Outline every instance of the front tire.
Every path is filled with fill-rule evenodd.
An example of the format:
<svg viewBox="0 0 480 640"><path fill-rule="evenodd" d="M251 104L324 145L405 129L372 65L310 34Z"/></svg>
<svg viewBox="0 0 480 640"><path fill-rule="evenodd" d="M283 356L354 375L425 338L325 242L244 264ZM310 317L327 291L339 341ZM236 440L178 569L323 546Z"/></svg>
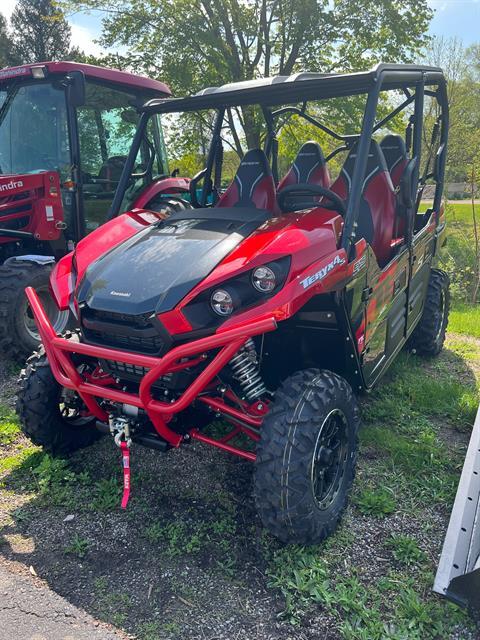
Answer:
<svg viewBox="0 0 480 640"><path fill-rule="evenodd" d="M29 437L31 441L53 455L63 456L90 445L103 436L95 427L95 417L83 415L81 402L79 400L77 412L66 405L62 396L63 390L54 377L43 349L42 348L28 359L26 368L22 371L18 383L18 388L16 409L23 433Z"/></svg>
<svg viewBox="0 0 480 640"><path fill-rule="evenodd" d="M409 349L420 356L433 357L439 354L442 349L445 340L448 321L450 304L449 277L444 271L432 268L428 285L423 313L421 318L411 335L409 341Z"/></svg>
<svg viewBox="0 0 480 640"><path fill-rule="evenodd" d="M40 342L40 336L24 291L27 286L33 287L36 291L56 332L61 334L67 327L70 315L69 311L59 311L49 292L49 279L51 271L51 265L39 265L35 263L14 260L0 267L0 351L9 357L16 360L25 359L37 348Z"/></svg>
<svg viewBox="0 0 480 640"><path fill-rule="evenodd" d="M283 542L309 545L319 543L334 531L346 506L354 478L358 445L359 409L350 385L343 378L327 370L308 369L297 373L286 379L276 393L274 402L262 425L260 441L258 445L255 475L255 496L258 512L265 527Z"/></svg>

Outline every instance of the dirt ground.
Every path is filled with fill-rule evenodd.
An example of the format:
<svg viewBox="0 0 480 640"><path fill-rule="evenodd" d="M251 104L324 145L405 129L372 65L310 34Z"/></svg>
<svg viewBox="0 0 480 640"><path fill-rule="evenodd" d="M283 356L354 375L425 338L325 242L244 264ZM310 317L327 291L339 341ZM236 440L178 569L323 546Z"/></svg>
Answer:
<svg viewBox="0 0 480 640"><path fill-rule="evenodd" d="M163 454L136 446L132 452L132 498L127 511L118 508L121 477L119 452L107 436L91 448L76 454L66 466L56 465L19 433L2 446L0 479L0 552L11 569L25 575L32 571L52 590L74 606L140 640L375 640L422 640L429 638L472 640L479 637L465 616L430 593L433 571L438 558L468 437L461 419L439 420L432 415L429 423L439 426L437 436L455 459L447 494L432 498L410 489L408 472L394 466L385 467L384 455L366 440L362 446L356 491L390 482L395 489L395 508L380 515L369 513L358 500L352 500L337 534L324 545L314 549L284 548L261 528L252 500L252 465L197 443ZM422 376L455 375L471 386L480 362L480 341L459 338L441 357L437 364L426 364ZM0 365L0 398L6 413L13 403L15 373L10 365ZM410 539L416 550L409 560L394 551L389 540ZM367 424L372 428L383 419L376 414L376 398L364 402ZM438 632L430 629L437 617L443 620ZM408 631L410 618L416 622Z"/></svg>

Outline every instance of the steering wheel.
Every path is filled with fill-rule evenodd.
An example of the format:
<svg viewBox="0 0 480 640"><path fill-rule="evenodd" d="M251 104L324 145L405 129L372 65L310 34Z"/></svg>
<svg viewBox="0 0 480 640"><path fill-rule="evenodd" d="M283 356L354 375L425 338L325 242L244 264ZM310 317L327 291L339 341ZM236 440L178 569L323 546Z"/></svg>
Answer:
<svg viewBox="0 0 480 640"><path fill-rule="evenodd" d="M277 200L279 208L284 212L293 211L310 208L317 206L321 206L324 208L337 211L343 218L346 214L346 209L343 200L334 192L329 189L317 185L305 183L297 183L299 184L290 185L282 189L277 195ZM302 196L308 198L308 196L320 196L327 199L330 203L315 203L312 199L306 200L302 200L295 202L287 201L292 196Z"/></svg>

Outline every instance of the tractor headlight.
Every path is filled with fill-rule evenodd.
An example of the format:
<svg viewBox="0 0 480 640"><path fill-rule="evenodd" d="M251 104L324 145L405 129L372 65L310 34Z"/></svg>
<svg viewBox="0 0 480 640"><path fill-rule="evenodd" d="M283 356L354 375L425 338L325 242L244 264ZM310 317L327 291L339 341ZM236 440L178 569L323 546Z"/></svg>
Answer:
<svg viewBox="0 0 480 640"><path fill-rule="evenodd" d="M267 293L272 292L276 285L276 277L274 271L268 266L262 266L255 269L252 273L251 279L252 283L256 290L262 293Z"/></svg>
<svg viewBox="0 0 480 640"><path fill-rule="evenodd" d="M42 65L37 65L39 66L35 66L31 67L31 71L33 78L38 80L45 79L47 74L47 69L46 67Z"/></svg>
<svg viewBox="0 0 480 640"><path fill-rule="evenodd" d="M221 316L227 316L232 314L234 309L234 305L232 297L228 291L224 289L217 289L212 293L210 301L211 306L215 313Z"/></svg>

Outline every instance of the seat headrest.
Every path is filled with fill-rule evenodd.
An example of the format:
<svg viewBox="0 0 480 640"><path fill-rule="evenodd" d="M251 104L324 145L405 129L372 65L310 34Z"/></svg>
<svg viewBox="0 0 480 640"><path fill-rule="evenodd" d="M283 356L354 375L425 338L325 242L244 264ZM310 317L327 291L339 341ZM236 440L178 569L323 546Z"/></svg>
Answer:
<svg viewBox="0 0 480 640"><path fill-rule="evenodd" d="M240 163L233 181L227 189L220 197L216 205L218 207L252 207L270 210L273 210L275 206L275 187L271 169L266 156L262 150L258 149L251 149L246 152Z"/></svg>
<svg viewBox="0 0 480 640"><path fill-rule="evenodd" d="M263 150L259 149L249 149L244 155L237 170L237 175L243 175L249 179L254 175L261 175L259 174L270 176L272 173L268 160Z"/></svg>
<svg viewBox="0 0 480 640"><path fill-rule="evenodd" d="M254 204L254 192L257 185L263 177L272 177L272 172L265 153L260 149L250 149L245 154L241 161L234 179L238 189L238 205L243 204Z"/></svg>
<svg viewBox="0 0 480 640"><path fill-rule="evenodd" d="M397 134L387 134L380 143L380 146L385 158L389 172L392 173L393 169L401 162L408 159L404 137Z"/></svg>
<svg viewBox="0 0 480 640"><path fill-rule="evenodd" d="M314 170L326 164L323 152L319 144L314 141L308 141L302 145L292 166L292 168L296 175L297 183L308 183L311 175Z"/></svg>
<svg viewBox="0 0 480 640"><path fill-rule="evenodd" d="M364 180L362 191L364 190L371 179L380 172L388 172L388 170L385 158L379 145L375 140L371 140ZM358 140L353 146L348 155L342 168L341 173L344 177L348 186L348 191L350 191L353 173L357 158Z"/></svg>

